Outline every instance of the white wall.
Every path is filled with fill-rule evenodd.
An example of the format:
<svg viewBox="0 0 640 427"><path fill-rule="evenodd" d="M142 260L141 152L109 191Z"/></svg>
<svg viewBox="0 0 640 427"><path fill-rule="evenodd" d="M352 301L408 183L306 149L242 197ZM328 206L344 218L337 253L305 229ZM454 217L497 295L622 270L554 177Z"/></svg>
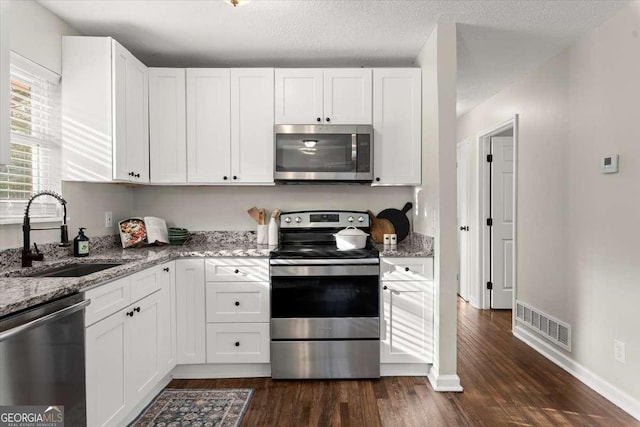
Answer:
<svg viewBox="0 0 640 427"><path fill-rule="evenodd" d="M417 60L422 69L422 186L415 189L415 231L434 236L435 320L435 360L432 371L434 378L447 379L454 388L457 382L456 341L457 248L456 219L456 122L455 110L456 100L456 24L438 24L424 46Z"/></svg>
<svg viewBox="0 0 640 427"><path fill-rule="evenodd" d="M518 220L517 298L567 322L573 326L573 352L564 354L606 381L640 401L640 335L637 328L637 303L640 299L640 249L637 222L640 217L640 123L637 103L640 97L640 2L633 2L618 14L582 38L573 46L521 81L509 87L459 119L457 139L474 138L480 133L519 114L518 193ZM599 173L599 162L604 155L620 153L620 174L604 175ZM614 360L613 339L626 342L626 364Z"/></svg>
<svg viewBox="0 0 640 427"><path fill-rule="evenodd" d="M256 224L246 211L253 206L264 207L269 212L276 208L283 210L308 209L350 209L365 210L370 209L375 213L390 207L400 209L407 202L412 200L412 187L375 187L356 185L285 185L272 187L241 186L225 187L218 186L213 187L148 186L134 188L134 214L141 216L148 215L161 217L167 220L168 226L179 226L194 230L253 230Z"/></svg>
<svg viewBox="0 0 640 427"><path fill-rule="evenodd" d="M10 46L13 51L60 74L61 42L62 35L78 35L79 33L39 4L31 0L11 1L10 28ZM104 224L104 210L114 211L114 218L130 215L132 203L132 191L129 187L105 184L64 183L62 193L68 203L69 227L70 238L74 237L79 226L87 227L87 236L97 236L116 233L116 229L105 229ZM0 250L22 246L21 218L14 224L0 225ZM32 240L38 243L59 242L59 231L37 231L32 233ZM58 226L59 222L54 223L36 223L33 227L51 227Z"/></svg>
<svg viewBox="0 0 640 427"><path fill-rule="evenodd" d="M80 35L78 32L38 3L32 0L12 0L10 7L10 45L12 50L57 73L61 74L61 35Z"/></svg>

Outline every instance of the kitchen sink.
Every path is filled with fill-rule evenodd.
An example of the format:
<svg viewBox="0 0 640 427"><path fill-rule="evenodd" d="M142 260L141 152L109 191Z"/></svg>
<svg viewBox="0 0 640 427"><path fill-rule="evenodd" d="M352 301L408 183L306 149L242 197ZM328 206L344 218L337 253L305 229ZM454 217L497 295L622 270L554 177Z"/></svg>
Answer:
<svg viewBox="0 0 640 427"><path fill-rule="evenodd" d="M28 277L80 277L100 271L122 265L122 263L109 263L106 262L102 263L73 263L51 268L29 275Z"/></svg>

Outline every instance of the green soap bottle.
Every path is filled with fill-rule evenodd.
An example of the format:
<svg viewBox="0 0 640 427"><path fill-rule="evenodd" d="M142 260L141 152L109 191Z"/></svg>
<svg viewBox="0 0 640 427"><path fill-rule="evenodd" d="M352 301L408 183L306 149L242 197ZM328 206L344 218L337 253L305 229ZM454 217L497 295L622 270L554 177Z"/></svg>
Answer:
<svg viewBox="0 0 640 427"><path fill-rule="evenodd" d="M74 257L85 257L89 255L89 239L84 233L85 228L81 227L78 234L74 239L73 243Z"/></svg>

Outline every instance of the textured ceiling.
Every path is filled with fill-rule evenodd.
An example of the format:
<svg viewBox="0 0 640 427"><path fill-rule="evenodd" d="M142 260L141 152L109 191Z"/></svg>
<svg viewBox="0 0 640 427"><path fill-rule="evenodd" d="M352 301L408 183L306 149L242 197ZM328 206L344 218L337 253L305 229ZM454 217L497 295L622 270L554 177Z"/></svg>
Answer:
<svg viewBox="0 0 640 427"><path fill-rule="evenodd" d="M437 22L458 22L458 113L465 112L532 70L567 46L582 34L610 17L629 1L512 1L314 0L254 0L245 6L234 8L220 0L40 0L40 3L85 35L111 35L149 66L268 66L285 67L404 66L412 64Z"/></svg>

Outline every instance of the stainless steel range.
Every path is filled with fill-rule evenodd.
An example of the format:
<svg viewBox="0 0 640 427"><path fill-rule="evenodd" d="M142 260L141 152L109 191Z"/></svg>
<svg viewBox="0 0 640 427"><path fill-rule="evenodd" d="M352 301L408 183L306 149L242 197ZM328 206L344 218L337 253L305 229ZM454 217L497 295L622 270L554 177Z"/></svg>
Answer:
<svg viewBox="0 0 640 427"><path fill-rule="evenodd" d="M272 378L279 379L319 378L379 378L380 345L379 338L379 252L368 242L364 249L341 251L336 248L334 233L352 224L368 233L370 226L367 212L349 211L300 211L283 213L281 217L281 243L277 250L272 251L270 262L271 288L271 346Z"/></svg>

